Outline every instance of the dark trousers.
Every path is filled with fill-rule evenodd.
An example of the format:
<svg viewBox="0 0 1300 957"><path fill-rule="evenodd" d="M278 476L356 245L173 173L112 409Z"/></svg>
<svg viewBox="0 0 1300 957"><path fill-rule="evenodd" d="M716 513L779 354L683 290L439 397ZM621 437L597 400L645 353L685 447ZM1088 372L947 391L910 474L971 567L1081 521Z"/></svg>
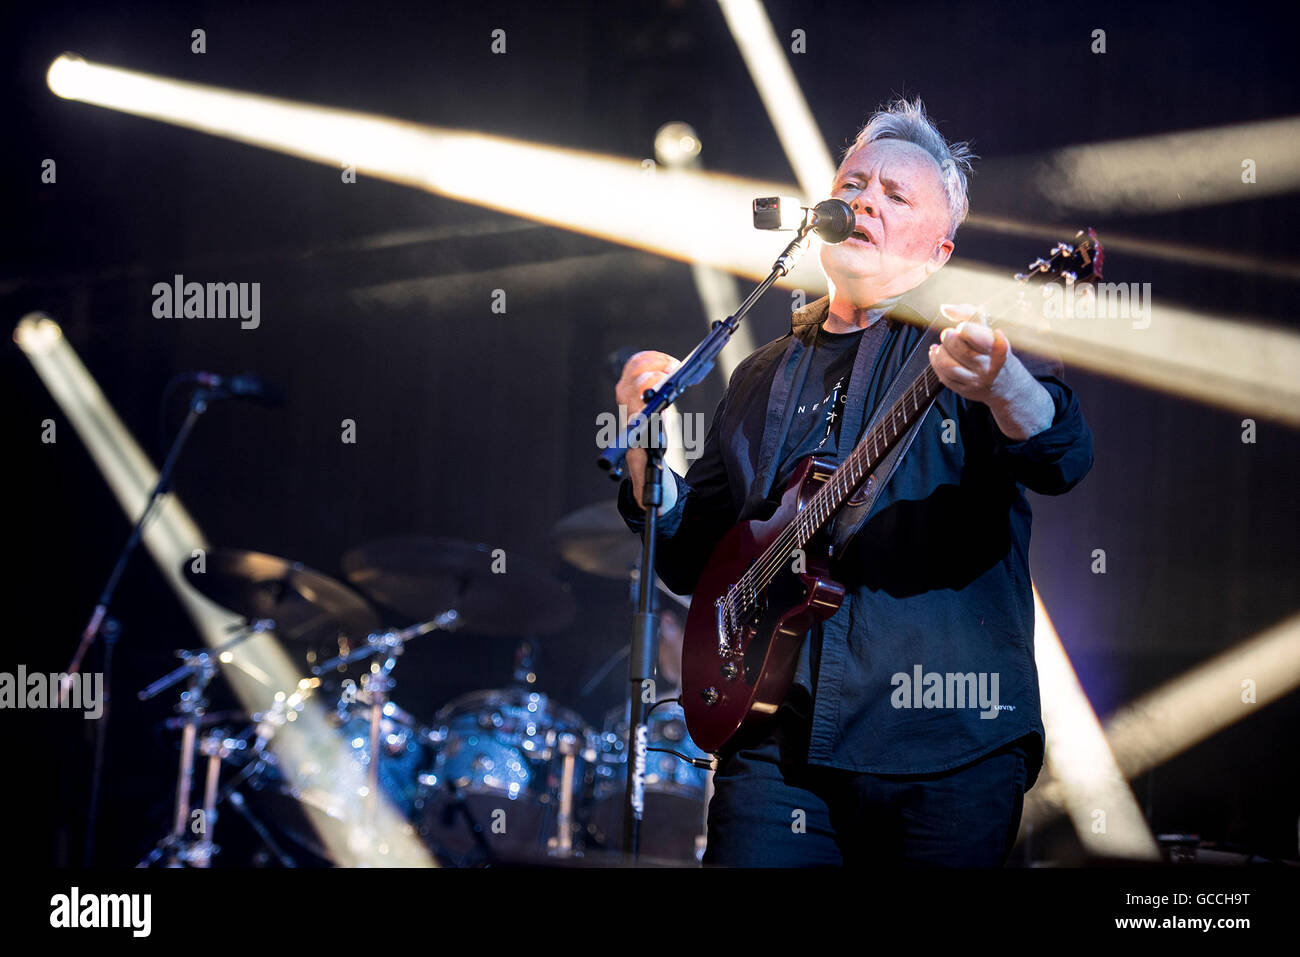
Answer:
<svg viewBox="0 0 1300 957"><path fill-rule="evenodd" d="M721 754L708 813L708 841L704 865L762 867L906 866L991 868L1003 866L1014 844L1022 814L1027 756L1023 738L964 766L935 774L895 775L856 773L806 764L809 723L802 713L783 706L767 734Z"/></svg>

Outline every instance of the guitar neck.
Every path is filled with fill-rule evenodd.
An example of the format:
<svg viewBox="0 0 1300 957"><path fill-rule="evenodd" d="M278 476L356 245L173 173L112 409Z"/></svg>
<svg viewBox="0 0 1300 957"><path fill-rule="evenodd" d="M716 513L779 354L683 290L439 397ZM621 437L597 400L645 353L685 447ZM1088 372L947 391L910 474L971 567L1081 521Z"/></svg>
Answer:
<svg viewBox="0 0 1300 957"><path fill-rule="evenodd" d="M874 472L896 443L925 412L944 386L928 364L879 421L856 445L850 454L801 511L792 524L798 547L806 543L842 506L869 475Z"/></svg>

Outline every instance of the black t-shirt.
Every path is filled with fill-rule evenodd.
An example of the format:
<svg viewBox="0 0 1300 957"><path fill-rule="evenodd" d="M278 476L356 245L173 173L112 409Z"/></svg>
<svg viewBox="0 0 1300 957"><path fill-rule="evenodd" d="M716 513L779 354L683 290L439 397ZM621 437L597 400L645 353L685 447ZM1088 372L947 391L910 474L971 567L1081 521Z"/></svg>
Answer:
<svg viewBox="0 0 1300 957"><path fill-rule="evenodd" d="M836 457L839 432L850 379L858 347L866 329L839 334L829 333L819 326L807 376L796 405L779 461L777 487L783 485L800 459L813 454L829 458Z"/></svg>
<svg viewBox="0 0 1300 957"><path fill-rule="evenodd" d="M852 372L859 349L863 344L874 353L866 358L868 371L883 341L887 324L879 319L866 328L843 334L829 333L819 326L808 372L781 455L776 491L782 488L799 460L813 454L836 462L840 461L839 450L840 428ZM794 682L811 694L813 687L814 663L820 651L811 635L802 645ZM857 440L857 435L846 438L846 445Z"/></svg>

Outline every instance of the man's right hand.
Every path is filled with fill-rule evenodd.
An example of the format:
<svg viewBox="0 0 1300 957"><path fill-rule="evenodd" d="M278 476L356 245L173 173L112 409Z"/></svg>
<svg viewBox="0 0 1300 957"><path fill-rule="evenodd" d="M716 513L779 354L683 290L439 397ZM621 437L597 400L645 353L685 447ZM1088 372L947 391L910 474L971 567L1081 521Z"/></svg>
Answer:
<svg viewBox="0 0 1300 957"><path fill-rule="evenodd" d="M650 350L636 353L626 363L616 387L616 400L621 408L625 408L627 420L644 409L643 393L648 389L657 389L680 365L679 360L664 353ZM627 473L632 483L632 490L638 505L644 508L643 495L647 455L643 449L634 448L628 450L626 457ZM669 511L676 502L676 483L665 481L663 491L663 501L659 510L660 515Z"/></svg>

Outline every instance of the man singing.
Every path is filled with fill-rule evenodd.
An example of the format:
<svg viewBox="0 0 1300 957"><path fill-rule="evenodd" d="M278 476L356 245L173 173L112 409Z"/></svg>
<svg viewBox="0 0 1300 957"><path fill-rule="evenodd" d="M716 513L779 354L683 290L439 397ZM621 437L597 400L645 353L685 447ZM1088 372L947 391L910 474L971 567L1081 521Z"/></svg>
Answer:
<svg viewBox="0 0 1300 957"><path fill-rule="evenodd" d="M1058 362L1014 355L1003 333L990 331L968 306L943 306L952 325L929 350L928 361L944 386L860 531L830 565L846 596L837 613L812 629L804 642L794 686L763 733L736 736L721 751L709 810L706 864L740 866L906 865L988 867L1005 864L1017 834L1024 798L1042 764L1043 738L1033 643L1033 612L1028 557L1031 515L1024 490L1061 495L1080 481L1092 464L1092 437ZM714 414L702 453L683 478L666 469L656 570L674 592L691 593L718 539L737 521L767 516L799 460L812 454L843 462L923 332L932 310L918 314L927 279L946 264L968 207L966 178L973 157L965 143L948 144L917 102L900 101L873 115L847 151L833 182L833 196L851 205L857 227L852 239L820 249L830 295L794 312L790 332L755 351L738 366ZM617 402L636 412L644 390L659 386L678 360L647 350L629 360L616 389ZM645 452L630 450L618 505L630 529L642 531ZM944 693L955 677L973 691L964 702Z"/></svg>

